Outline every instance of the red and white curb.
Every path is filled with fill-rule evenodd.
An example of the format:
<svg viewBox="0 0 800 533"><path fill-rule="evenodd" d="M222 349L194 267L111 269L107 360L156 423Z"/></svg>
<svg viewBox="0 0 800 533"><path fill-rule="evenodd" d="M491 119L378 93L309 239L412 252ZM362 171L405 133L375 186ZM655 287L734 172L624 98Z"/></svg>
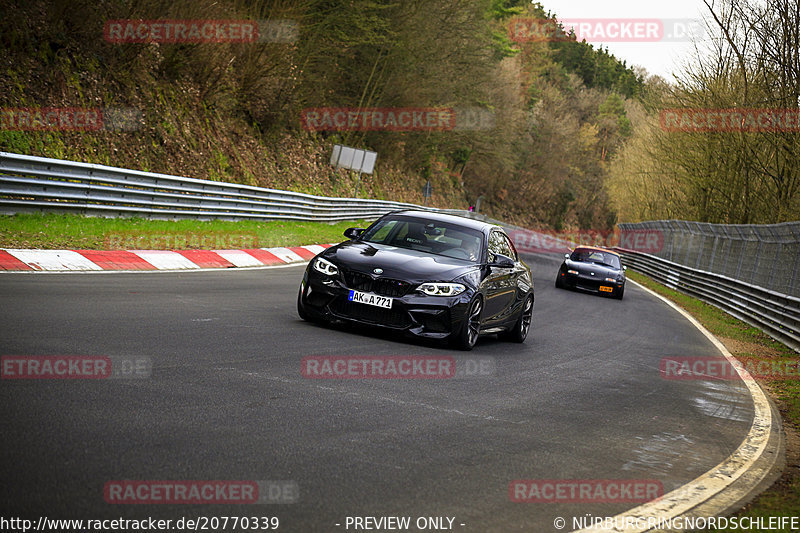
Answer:
<svg viewBox="0 0 800 533"><path fill-rule="evenodd" d="M28 249L0 249L0 271L118 271L193 270L215 268L239 268L272 266L306 262L332 244L304 246L230 250L112 250L108 251L94 250L50 250Z"/></svg>

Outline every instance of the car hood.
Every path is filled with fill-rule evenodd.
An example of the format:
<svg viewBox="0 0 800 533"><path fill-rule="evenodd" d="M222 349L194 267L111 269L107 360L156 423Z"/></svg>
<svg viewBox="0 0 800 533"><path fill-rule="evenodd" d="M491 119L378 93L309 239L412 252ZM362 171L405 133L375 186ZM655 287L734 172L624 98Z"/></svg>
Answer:
<svg viewBox="0 0 800 533"><path fill-rule="evenodd" d="M468 272L479 269L478 265L473 262L413 250L372 243L348 241L327 249L321 256L338 265L351 270L372 274L375 268L383 269L381 276L409 281L450 281Z"/></svg>
<svg viewBox="0 0 800 533"><path fill-rule="evenodd" d="M622 272L621 269L617 269L612 267L607 267L594 263L581 262L570 260L566 260L567 267L586 274L594 273L595 276L602 277L612 277L616 278Z"/></svg>

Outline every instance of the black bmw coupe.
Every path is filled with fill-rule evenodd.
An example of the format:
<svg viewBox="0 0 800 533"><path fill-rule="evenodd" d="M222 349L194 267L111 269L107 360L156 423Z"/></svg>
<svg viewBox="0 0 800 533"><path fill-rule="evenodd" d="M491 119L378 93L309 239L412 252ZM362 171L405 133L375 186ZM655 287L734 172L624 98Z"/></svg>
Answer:
<svg viewBox="0 0 800 533"><path fill-rule="evenodd" d="M571 254L565 254L565 259L559 269L555 283L556 288L571 288L584 291L609 295L619 299L623 299L626 279L625 273L626 267L622 266L619 254L603 248L580 246L574 249Z"/></svg>
<svg viewBox="0 0 800 533"><path fill-rule="evenodd" d="M418 211L399 211L384 216L365 229L351 228L344 232L349 240L325 250L310 261L301 283L297 304L299 316L308 321L353 322L400 330L419 337L449 340L460 349L471 350L481 334L499 333L502 338L519 343L524 342L531 325L534 300L533 278L529 267L521 261L510 239L500 226L456 216Z"/></svg>

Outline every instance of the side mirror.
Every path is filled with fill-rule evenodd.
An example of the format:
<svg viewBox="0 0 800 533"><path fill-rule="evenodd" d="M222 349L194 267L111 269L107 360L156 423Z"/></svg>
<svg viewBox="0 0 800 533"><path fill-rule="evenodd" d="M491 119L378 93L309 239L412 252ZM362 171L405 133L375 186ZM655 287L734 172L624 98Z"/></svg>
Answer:
<svg viewBox="0 0 800 533"><path fill-rule="evenodd" d="M344 236L350 239L357 239L362 235L365 230L366 229L358 228L349 228L344 231Z"/></svg>
<svg viewBox="0 0 800 533"><path fill-rule="evenodd" d="M627 269L627 266L623 266L622 269L624 271L628 270Z"/></svg>
<svg viewBox="0 0 800 533"><path fill-rule="evenodd" d="M490 265L501 268L514 268L515 264L513 259L507 256L500 254L495 254L494 260Z"/></svg>
<svg viewBox="0 0 800 533"><path fill-rule="evenodd" d="M565 259L570 259L570 255L571 254L567 253L564 255Z"/></svg>

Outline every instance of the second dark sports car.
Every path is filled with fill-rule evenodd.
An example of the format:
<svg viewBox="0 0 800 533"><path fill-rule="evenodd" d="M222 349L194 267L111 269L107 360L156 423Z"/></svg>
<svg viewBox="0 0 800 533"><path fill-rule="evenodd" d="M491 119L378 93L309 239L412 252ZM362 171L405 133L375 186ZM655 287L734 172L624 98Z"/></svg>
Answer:
<svg viewBox="0 0 800 533"><path fill-rule="evenodd" d="M609 295L619 299L623 298L626 280L625 272L626 267L621 265L620 255L615 252L603 248L580 246L574 249L571 254L565 254L565 259L559 269L555 283L556 288L572 288L584 291Z"/></svg>
<svg viewBox="0 0 800 533"><path fill-rule="evenodd" d="M310 261L301 283L297 304L299 316L305 320L346 321L400 330L416 336L437 339L448 339L461 349L471 350L481 334L497 333L513 342L524 342L531 325L534 300L534 287L530 269L520 259L510 239L501 227L457 216L416 211L400 211L383 216L366 229L350 228L344 233L350 240L325 250Z"/></svg>

